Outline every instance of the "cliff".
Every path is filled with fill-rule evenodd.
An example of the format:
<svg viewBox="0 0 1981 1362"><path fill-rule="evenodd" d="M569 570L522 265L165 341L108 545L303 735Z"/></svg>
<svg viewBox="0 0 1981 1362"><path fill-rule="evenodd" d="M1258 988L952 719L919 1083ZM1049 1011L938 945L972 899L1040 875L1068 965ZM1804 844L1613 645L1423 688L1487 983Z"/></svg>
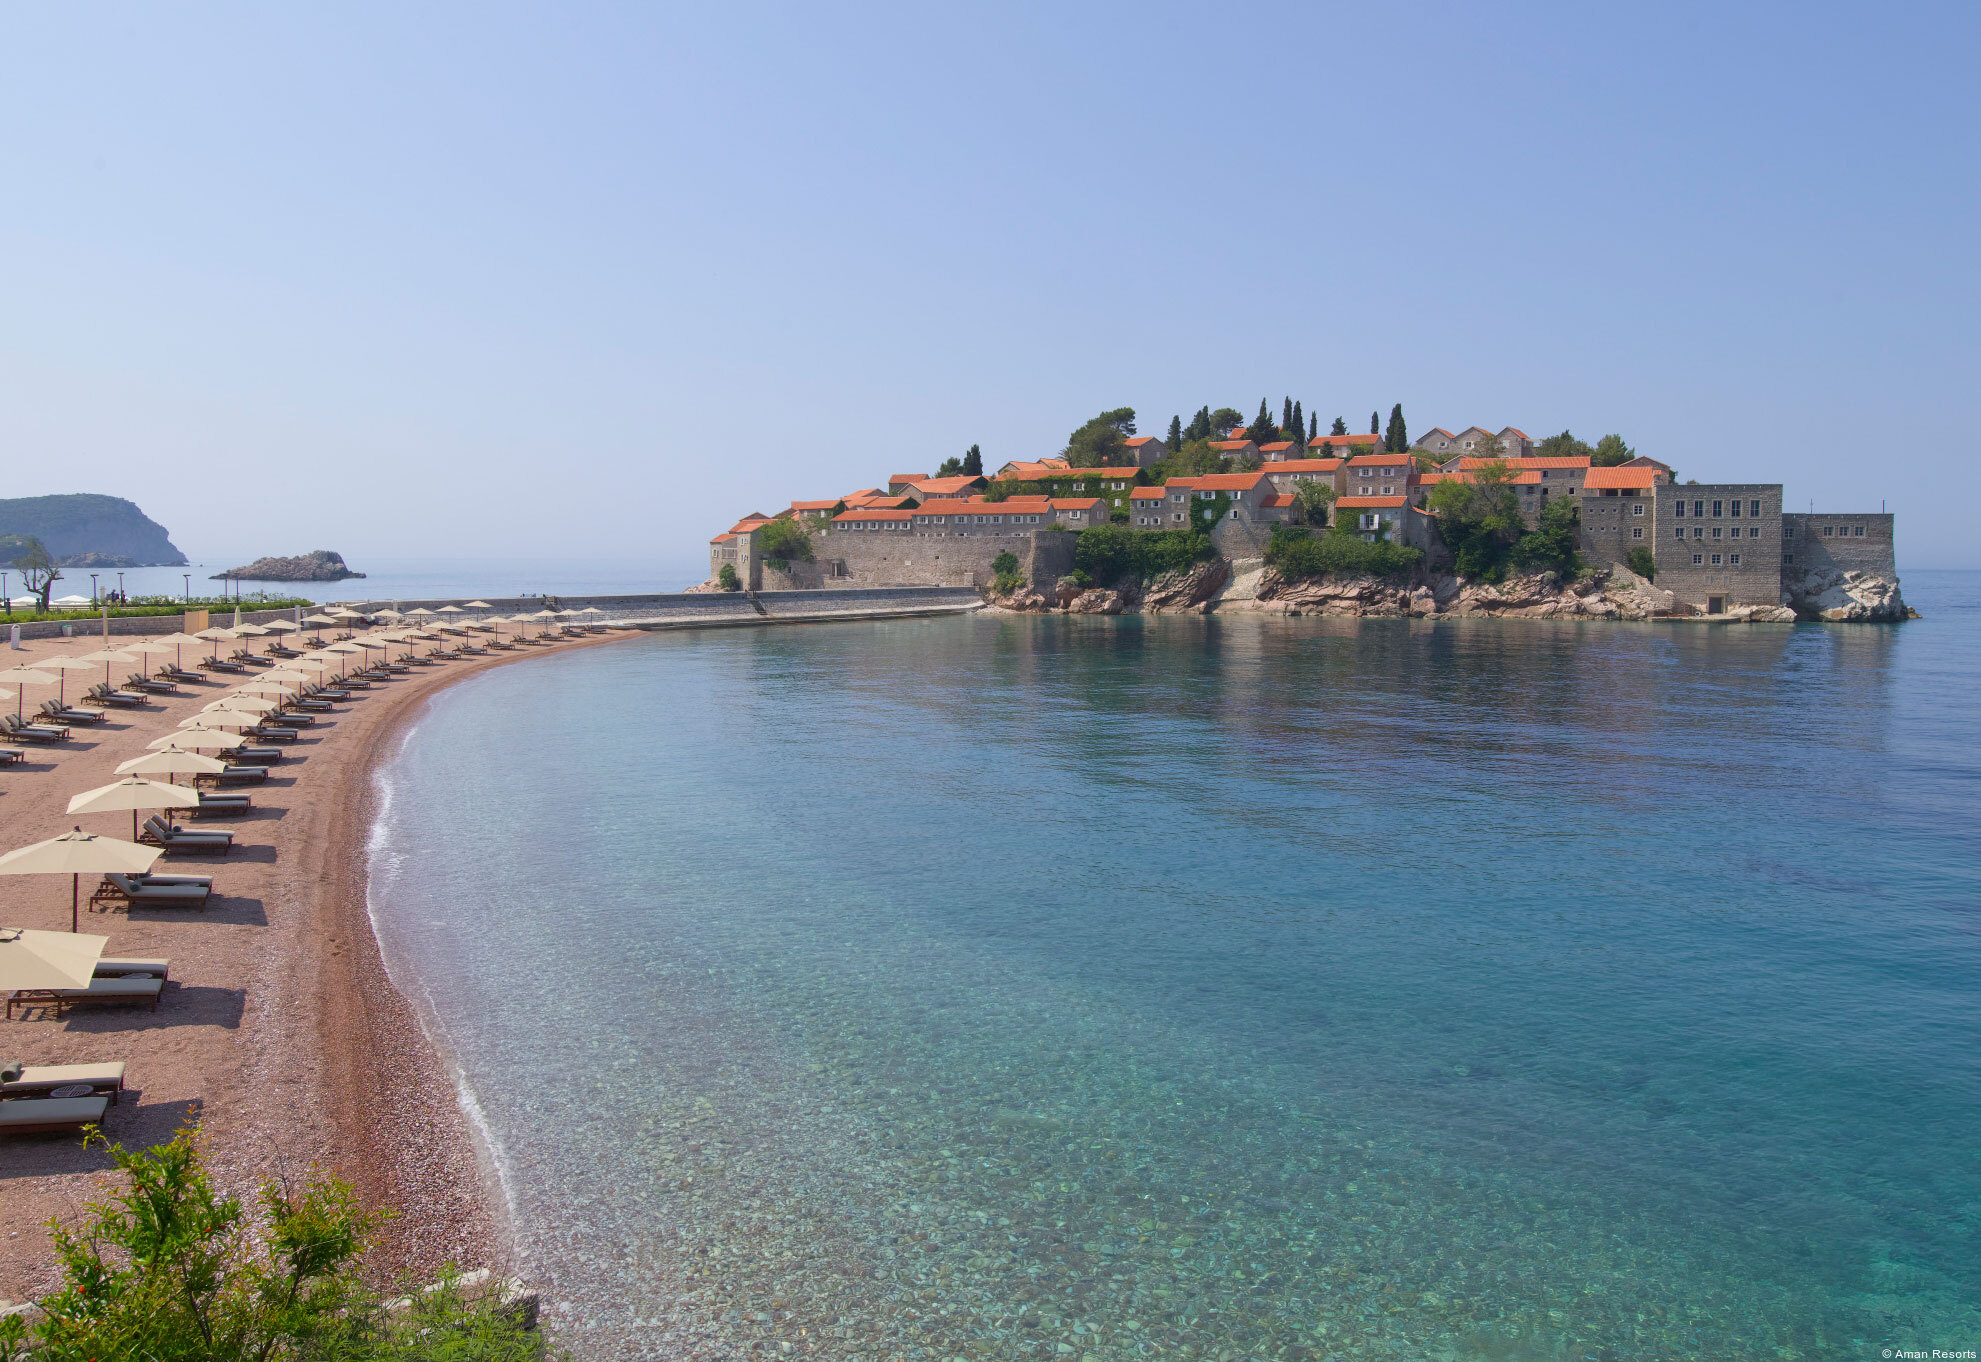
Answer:
<svg viewBox="0 0 1981 1362"><path fill-rule="evenodd" d="M352 571L337 552L317 550L303 555L288 557L262 557L247 565L212 575L211 580L235 580L294 582L336 581L364 577L363 573Z"/></svg>
<svg viewBox="0 0 1981 1362"><path fill-rule="evenodd" d="M171 543L166 530L126 499L104 495L80 493L0 500L0 536L30 536L39 539L59 565L119 568L184 565L189 560Z"/></svg>

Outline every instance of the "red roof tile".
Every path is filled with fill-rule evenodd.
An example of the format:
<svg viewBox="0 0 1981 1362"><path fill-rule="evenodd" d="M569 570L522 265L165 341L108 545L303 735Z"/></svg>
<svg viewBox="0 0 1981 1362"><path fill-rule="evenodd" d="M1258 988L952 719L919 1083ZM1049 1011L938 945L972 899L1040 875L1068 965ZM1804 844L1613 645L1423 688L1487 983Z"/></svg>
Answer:
<svg viewBox="0 0 1981 1362"><path fill-rule="evenodd" d="M1308 442L1308 448L1330 448L1379 443L1383 437L1373 434L1320 435Z"/></svg>
<svg viewBox="0 0 1981 1362"><path fill-rule="evenodd" d="M1373 467L1394 467L1414 465L1413 457L1406 454L1366 454L1352 457L1346 462L1349 468Z"/></svg>
<svg viewBox="0 0 1981 1362"><path fill-rule="evenodd" d="M1266 470L1260 470L1249 473L1221 474L1204 475L1193 480L1196 490L1225 491L1251 491L1269 476Z"/></svg>
<svg viewBox="0 0 1981 1362"><path fill-rule="evenodd" d="M1137 487L1130 494L1130 501L1161 501L1167 496L1167 488L1159 486L1152 487Z"/></svg>
<svg viewBox="0 0 1981 1362"><path fill-rule="evenodd" d="M1305 472L1335 472L1343 466L1344 460L1337 458L1285 460L1267 465L1262 471L1270 475Z"/></svg>
<svg viewBox="0 0 1981 1362"><path fill-rule="evenodd" d="M1342 508L1390 508L1403 507L1407 498L1400 496L1344 496L1337 499L1335 506Z"/></svg>
<svg viewBox="0 0 1981 1362"><path fill-rule="evenodd" d="M1657 485L1661 471L1652 467L1632 467L1626 465L1589 469L1583 485L1590 489L1621 489L1628 488L1647 489Z"/></svg>
<svg viewBox="0 0 1981 1362"><path fill-rule="evenodd" d="M1262 504L1270 508L1279 508L1290 507L1296 503L1296 497L1290 493L1278 493L1265 498Z"/></svg>

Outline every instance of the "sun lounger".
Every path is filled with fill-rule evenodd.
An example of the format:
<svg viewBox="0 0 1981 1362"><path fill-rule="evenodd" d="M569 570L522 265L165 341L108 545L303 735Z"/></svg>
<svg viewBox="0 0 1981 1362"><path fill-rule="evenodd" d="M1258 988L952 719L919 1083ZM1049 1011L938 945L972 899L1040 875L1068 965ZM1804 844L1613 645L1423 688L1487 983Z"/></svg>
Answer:
<svg viewBox="0 0 1981 1362"><path fill-rule="evenodd" d="M11 1020L15 1006L52 1006L59 1017L70 1007L84 1005L132 1005L147 1002L155 1013L165 981L157 978L145 979L119 977L93 979L89 987L82 989L22 989L9 993L5 1014Z"/></svg>
<svg viewBox="0 0 1981 1362"><path fill-rule="evenodd" d="M269 772L266 766L232 766L225 771L197 773L194 778L196 784L204 783L217 786L265 783Z"/></svg>
<svg viewBox="0 0 1981 1362"><path fill-rule="evenodd" d="M95 977L107 978L136 973L150 974L161 979L169 978L169 958L124 958L100 957L96 963Z"/></svg>
<svg viewBox="0 0 1981 1362"><path fill-rule="evenodd" d="M138 691L153 694L166 694L175 692L177 688L175 684L168 680L147 677L140 673L134 673L126 677L125 685Z"/></svg>
<svg viewBox="0 0 1981 1362"><path fill-rule="evenodd" d="M278 645L268 647L268 653L273 656L285 658L294 658L302 655L299 651Z"/></svg>
<svg viewBox="0 0 1981 1362"><path fill-rule="evenodd" d="M219 751L216 755L225 762L231 765L256 765L267 766L282 760L282 753L277 748L248 745Z"/></svg>
<svg viewBox="0 0 1981 1362"><path fill-rule="evenodd" d="M60 1087L87 1086L115 1103L124 1087L126 1065L122 1062L24 1067L17 1079L0 1083L0 1096L10 1099L42 1097Z"/></svg>
<svg viewBox="0 0 1981 1362"><path fill-rule="evenodd" d="M19 748L0 748L0 763L12 762L16 763L23 762L25 758L24 754Z"/></svg>
<svg viewBox="0 0 1981 1362"><path fill-rule="evenodd" d="M240 674L248 669L244 666L231 660L221 660L213 658L199 660L198 667L205 670Z"/></svg>
<svg viewBox="0 0 1981 1362"><path fill-rule="evenodd" d="M253 808L251 797L245 794L213 794L201 791L199 795L200 803L189 811L193 817L236 816L249 812Z"/></svg>
<svg viewBox="0 0 1981 1362"><path fill-rule="evenodd" d="M127 875L113 874L105 876L90 898L92 908L105 903L205 910L211 894L211 883L162 883Z"/></svg>
<svg viewBox="0 0 1981 1362"><path fill-rule="evenodd" d="M77 1098L23 1098L0 1102L0 1135L76 1131L103 1122L110 1099L102 1094Z"/></svg>
<svg viewBox="0 0 1981 1362"><path fill-rule="evenodd" d="M185 670L174 665L168 665L159 669L155 674L159 679L172 681L178 683L200 682L204 679L197 672Z"/></svg>
<svg viewBox="0 0 1981 1362"><path fill-rule="evenodd" d="M88 688L87 696L103 704L125 708L141 707L149 704L149 697L143 693L116 689L99 683Z"/></svg>
<svg viewBox="0 0 1981 1362"><path fill-rule="evenodd" d="M82 708L66 705L59 701L44 701L36 721L54 725L77 724L93 724L103 722L108 717L105 710L94 708Z"/></svg>
<svg viewBox="0 0 1981 1362"><path fill-rule="evenodd" d="M162 848L166 854L227 854L231 848L233 835L229 833L205 831L195 832L177 828L167 823L156 814L146 819L140 831L139 840Z"/></svg>
<svg viewBox="0 0 1981 1362"><path fill-rule="evenodd" d="M68 739L70 735L69 727L28 723L11 714L0 714L0 736L14 741L47 744L59 743Z"/></svg>
<svg viewBox="0 0 1981 1362"><path fill-rule="evenodd" d="M298 714L285 711L265 713L261 727L274 726L301 728L312 726L315 722L314 716L306 714Z"/></svg>

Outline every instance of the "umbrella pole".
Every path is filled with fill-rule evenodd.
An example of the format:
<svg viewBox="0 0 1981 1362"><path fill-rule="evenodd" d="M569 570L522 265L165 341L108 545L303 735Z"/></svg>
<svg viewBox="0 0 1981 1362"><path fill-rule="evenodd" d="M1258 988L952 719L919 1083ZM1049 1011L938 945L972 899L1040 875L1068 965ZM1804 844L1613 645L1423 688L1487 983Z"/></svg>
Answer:
<svg viewBox="0 0 1981 1362"><path fill-rule="evenodd" d="M79 932L79 874L72 874L72 934Z"/></svg>

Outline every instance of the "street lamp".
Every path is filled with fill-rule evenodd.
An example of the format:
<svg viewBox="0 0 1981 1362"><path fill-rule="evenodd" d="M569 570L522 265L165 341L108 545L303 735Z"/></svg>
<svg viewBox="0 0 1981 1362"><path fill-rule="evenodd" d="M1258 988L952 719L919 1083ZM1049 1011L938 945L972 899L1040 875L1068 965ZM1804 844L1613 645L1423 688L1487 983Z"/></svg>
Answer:
<svg viewBox="0 0 1981 1362"><path fill-rule="evenodd" d="M185 602L189 607L190 597L190 574L186 572L183 576L185 583Z"/></svg>
<svg viewBox="0 0 1981 1362"><path fill-rule="evenodd" d="M120 571L118 574L118 599L121 604L124 599L124 573Z"/></svg>
<svg viewBox="0 0 1981 1362"><path fill-rule="evenodd" d="M97 584L98 578L98 573L91 573L92 585L92 607L96 605L98 597L98 588Z"/></svg>
<svg viewBox="0 0 1981 1362"><path fill-rule="evenodd" d="M11 618L11 597L7 583L7 573L0 571L0 600L4 600L6 615Z"/></svg>

